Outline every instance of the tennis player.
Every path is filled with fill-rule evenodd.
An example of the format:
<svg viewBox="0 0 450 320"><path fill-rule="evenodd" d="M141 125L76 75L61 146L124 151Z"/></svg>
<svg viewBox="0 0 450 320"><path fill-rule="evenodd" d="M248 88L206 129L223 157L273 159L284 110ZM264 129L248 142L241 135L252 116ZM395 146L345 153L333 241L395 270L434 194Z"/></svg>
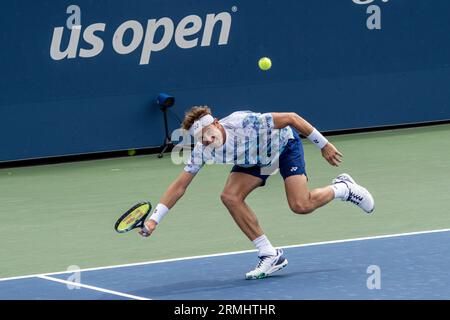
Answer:
<svg viewBox="0 0 450 320"><path fill-rule="evenodd" d="M258 279L266 277L286 266L288 262L281 249L275 249L261 228L255 214L245 201L246 197L255 189L265 185L266 181L273 171L278 168L283 179L289 207L295 213L301 215L311 213L335 199L346 201L356 205L368 214L374 211L374 199L367 189L357 184L349 174L342 174L333 179L329 186L312 190L308 188L303 148L298 132L305 136L321 150L322 155L331 166L340 165L342 154L319 131L296 113L257 113L249 111L238 111L221 120L213 117L210 108L205 107L194 107L186 113L182 126L198 141L184 169L175 181L170 185L144 226L139 232L142 236L149 237L163 218L182 196L195 176L206 162L233 163L233 167L221 195L222 201L241 230L253 243L258 251L259 262L254 269L245 274L246 279Z"/></svg>

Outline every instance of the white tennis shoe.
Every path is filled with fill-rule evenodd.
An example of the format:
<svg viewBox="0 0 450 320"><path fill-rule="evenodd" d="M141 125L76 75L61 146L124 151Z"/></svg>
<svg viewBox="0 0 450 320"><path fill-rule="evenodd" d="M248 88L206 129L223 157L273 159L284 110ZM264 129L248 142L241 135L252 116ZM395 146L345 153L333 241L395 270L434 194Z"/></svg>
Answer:
<svg viewBox="0 0 450 320"><path fill-rule="evenodd" d="M259 257L260 260L255 269L249 272L245 276L247 280L256 279L261 279L267 277L271 274L282 269L287 266L288 260L284 257L283 250L277 248L277 255L273 256L265 256Z"/></svg>
<svg viewBox="0 0 450 320"><path fill-rule="evenodd" d="M347 198L341 199L344 201L348 201L356 205L369 214L373 212L375 206L373 197L367 189L357 184L353 178L349 174L343 173L336 178L332 180L332 184L343 183L347 186L349 190Z"/></svg>

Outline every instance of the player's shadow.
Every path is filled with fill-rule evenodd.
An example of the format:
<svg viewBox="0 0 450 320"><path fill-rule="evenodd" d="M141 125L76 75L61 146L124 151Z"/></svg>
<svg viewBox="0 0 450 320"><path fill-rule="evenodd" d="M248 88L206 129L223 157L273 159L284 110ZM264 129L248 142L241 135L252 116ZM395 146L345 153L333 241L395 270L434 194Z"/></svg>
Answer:
<svg viewBox="0 0 450 320"><path fill-rule="evenodd" d="M330 273L331 272L339 271L341 269L322 269L320 270L313 270L281 273L273 275L267 278L258 280L232 279L196 279L198 280L185 281L158 286L150 286L147 288L134 291L129 293L139 296L146 296L155 299L164 299L167 297L187 294L200 293L215 292L228 289L234 289L237 299L240 292L245 293L249 288L253 290L259 287L263 288L271 288L266 286L279 281L279 280L297 277L300 282L303 275L309 279L312 274ZM210 295L210 299L217 299L217 294Z"/></svg>

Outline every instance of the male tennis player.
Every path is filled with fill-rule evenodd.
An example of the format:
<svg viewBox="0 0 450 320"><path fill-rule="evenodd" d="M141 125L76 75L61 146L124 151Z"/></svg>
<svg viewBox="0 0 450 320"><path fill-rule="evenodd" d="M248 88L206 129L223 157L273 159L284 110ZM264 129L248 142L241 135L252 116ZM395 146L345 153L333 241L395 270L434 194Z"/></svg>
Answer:
<svg viewBox="0 0 450 320"><path fill-rule="evenodd" d="M358 184L347 174L342 174L335 178L329 186L312 190L308 189L303 147L297 131L306 137L320 149L323 157L333 166L337 166L341 161L342 154L316 129L304 119L295 113L267 113L263 114L246 111L236 112L221 120L213 117L208 107L193 107L185 116L182 126L198 141L186 166L177 179L170 185L144 226L139 232L144 236L149 236L167 213L183 195L186 189L205 162L211 159L215 162L234 163L233 167L221 195L221 200L245 235L250 239L258 250L259 262L255 268L246 274L246 279L258 279L263 278L285 267L288 262L281 249L274 248L258 223L257 217L244 200L257 187L264 186L273 168L278 167L284 181L289 207L296 214L307 214L335 199L352 202L367 213L374 211L374 199L366 189Z"/></svg>

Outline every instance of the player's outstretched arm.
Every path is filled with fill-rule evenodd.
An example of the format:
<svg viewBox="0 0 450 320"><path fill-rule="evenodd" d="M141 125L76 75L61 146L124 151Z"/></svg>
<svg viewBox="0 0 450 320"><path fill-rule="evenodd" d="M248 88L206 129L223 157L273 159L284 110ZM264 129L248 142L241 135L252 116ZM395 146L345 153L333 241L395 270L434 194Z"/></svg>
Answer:
<svg viewBox="0 0 450 320"><path fill-rule="evenodd" d="M159 203L156 207L149 219L145 223L145 228L141 229L139 232L141 235L147 237L151 235L162 218L176 203L184 194L188 186L191 182L195 176L195 175L185 171L183 171L177 178L168 188L164 194L161 198Z"/></svg>
<svg viewBox="0 0 450 320"><path fill-rule="evenodd" d="M306 137L317 146L321 149L322 155L330 164L334 166L338 166L341 161L342 153L332 144L316 129L307 121L295 113L290 112L288 113L271 113L273 118L274 124L275 129L281 129L288 126L292 126L299 132Z"/></svg>

